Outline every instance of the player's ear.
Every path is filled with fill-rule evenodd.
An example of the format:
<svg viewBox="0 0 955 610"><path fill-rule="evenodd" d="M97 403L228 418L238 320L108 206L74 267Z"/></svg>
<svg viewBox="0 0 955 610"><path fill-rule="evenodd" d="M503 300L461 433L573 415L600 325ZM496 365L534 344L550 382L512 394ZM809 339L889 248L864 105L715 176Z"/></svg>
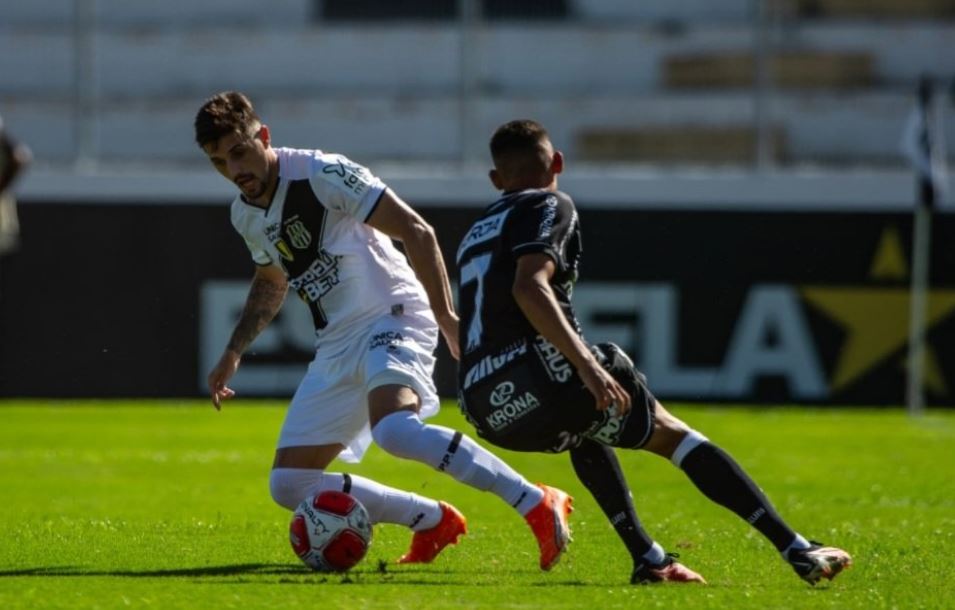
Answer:
<svg viewBox="0 0 955 610"><path fill-rule="evenodd" d="M262 142L265 148L269 148L271 138L270 133L268 126L263 124L260 128L257 134L258 139Z"/></svg>
<svg viewBox="0 0 955 610"><path fill-rule="evenodd" d="M491 182L497 190L504 190L503 182L499 173L497 169L491 169L488 174Z"/></svg>
<svg viewBox="0 0 955 610"><path fill-rule="evenodd" d="M552 174L559 174L563 172L564 166L564 159L562 153L559 151L555 151L552 159L551 164L550 170Z"/></svg>

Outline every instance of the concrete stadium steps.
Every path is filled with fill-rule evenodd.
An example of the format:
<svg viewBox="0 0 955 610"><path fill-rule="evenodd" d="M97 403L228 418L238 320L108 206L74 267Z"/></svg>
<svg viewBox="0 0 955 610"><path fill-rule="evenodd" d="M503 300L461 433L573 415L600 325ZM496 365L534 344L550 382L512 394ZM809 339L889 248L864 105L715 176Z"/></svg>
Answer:
<svg viewBox="0 0 955 610"><path fill-rule="evenodd" d="M682 125L670 127L651 127L639 129L625 127L580 129L575 143L577 154L584 161L597 161L676 164L684 163L701 164L751 164L757 160L757 134L751 124L713 127ZM782 161L784 154L784 133L778 128L771 131L769 156L776 161Z"/></svg>
<svg viewBox="0 0 955 610"><path fill-rule="evenodd" d="M279 145L332 149L366 162L383 159L453 161L460 157L460 143L463 136L471 159L486 160L486 141L497 124L515 118L533 118L543 122L572 161L596 154L584 145L583 136L588 133L648 133L660 137L669 131L690 139L696 130L701 138L722 129L751 125L754 110L752 97L747 92L679 95L549 98L480 97L472 100L473 122L460 129L460 101L452 96L384 100L375 96L266 96L258 106ZM770 100L770 121L779 131L781 159L791 163L828 162L843 164L903 164L898 142L914 101L905 93L853 93L841 95L826 93L796 93ZM193 142L192 120L203 97L179 97L148 101L114 100L103 102L91 126L96 152L106 161L138 160L144 163L189 163L204 160ZM50 100L41 102L27 99L4 104L4 117L13 132L31 144L39 161L64 162L73 157L78 123L67 102ZM646 139L646 161L669 161L663 148L652 158L652 139ZM948 141L955 141L955 120L946 123Z"/></svg>
<svg viewBox="0 0 955 610"><path fill-rule="evenodd" d="M323 13L321 0L271 0L265 5L259 0L169 0L157 3L133 2L126 0L96 0L90 3L93 18L101 24L109 26L146 27L203 27L226 24L303 26L321 22L317 17ZM661 0L636 2L632 0L574 0L569 2L569 19L587 22L617 22L681 24L745 23L753 19L753 0ZM833 19L877 18L882 19L934 19L955 17L955 0L777 0L777 4L790 17ZM6 0L3 4L4 23L15 27L42 25L70 25L76 14L77 2L62 0L34 0L26 1Z"/></svg>
<svg viewBox="0 0 955 610"><path fill-rule="evenodd" d="M101 30L92 38L93 86L103 97L147 98L151 96L200 95L223 88L243 88L266 95L378 92L383 95L425 95L455 92L460 85L461 33L453 27L400 24L380 27L288 28L250 28L230 27L190 30L140 29ZM754 48L753 34L747 26L700 26L679 34L647 27L611 26L523 26L502 25L482 29L472 50L479 89L493 95L604 93L609 94L650 94L666 84L667 59L745 53ZM955 74L955 24L913 23L902 25L806 25L786 29L776 46L779 53L814 53L836 57L865 54L871 57L871 79L877 86L908 87L924 71L945 75ZM0 41L0 104L5 97L37 95L73 95L74 46L70 29L13 29L3 29Z"/></svg>
<svg viewBox="0 0 955 610"><path fill-rule="evenodd" d="M308 21L323 13L323 0L269 0L267 6L260 0L169 0L159 3L131 2L127 0L96 0L92 3L95 20L107 25L166 27L192 27L226 23L253 24L260 23L295 25ZM753 0L664 0L635 2L631 0L573 0L568 3L573 18L588 21L626 21L644 22L729 23L749 20ZM68 25L75 16L76 3L71 0L3 0L4 21L12 26L53 25Z"/></svg>
<svg viewBox="0 0 955 610"><path fill-rule="evenodd" d="M789 89L844 89L870 87L875 84L873 58L867 53L827 52L790 52L774 55L768 59L767 69L774 86ZM665 58L664 75L665 86L670 89L711 88L709 89L752 87L756 81L756 57L751 53L703 53L690 55L676 55Z"/></svg>
<svg viewBox="0 0 955 610"><path fill-rule="evenodd" d="M951 18L955 17L955 0L788 0L799 16L806 17L853 19L866 18L895 19L926 19Z"/></svg>
<svg viewBox="0 0 955 610"><path fill-rule="evenodd" d="M141 28L198 28L227 25L266 26L308 26L315 13L315 0L231 0L166 0L162 2L145 2L121 0L1 0L0 7L3 17L1 24L5 27L72 27L79 6L85 2L90 6L92 17L99 26Z"/></svg>

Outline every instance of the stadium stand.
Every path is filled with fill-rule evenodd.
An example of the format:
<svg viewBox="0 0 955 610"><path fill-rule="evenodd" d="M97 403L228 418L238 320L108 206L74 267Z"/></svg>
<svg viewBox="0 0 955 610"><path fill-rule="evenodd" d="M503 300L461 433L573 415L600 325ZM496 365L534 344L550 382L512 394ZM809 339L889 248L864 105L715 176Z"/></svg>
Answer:
<svg viewBox="0 0 955 610"><path fill-rule="evenodd" d="M100 162L179 165L197 160L191 141L191 114L206 95L224 88L244 89L256 99L282 142L295 145L321 144L363 160L456 161L462 157L483 158L486 135L503 119L532 116L551 126L568 155L595 162L746 163L753 157L755 54L753 3L748 0L704 1L567 0L548 2L479 2L484 17L471 32L460 27L458 3L395 3L382 0L275 0L265 9L255 0L169 0L163 3L131 3L120 0L30 1L0 0L0 112L33 147L39 163L70 163L83 137ZM903 165L898 144L917 77L925 71L950 78L955 72L955 3L951 0L786 0L771 23L769 71L774 87L767 100L775 161L786 164ZM87 38L77 37L76 19L85 15L93 26ZM84 83L74 82L83 56L91 69Z"/></svg>

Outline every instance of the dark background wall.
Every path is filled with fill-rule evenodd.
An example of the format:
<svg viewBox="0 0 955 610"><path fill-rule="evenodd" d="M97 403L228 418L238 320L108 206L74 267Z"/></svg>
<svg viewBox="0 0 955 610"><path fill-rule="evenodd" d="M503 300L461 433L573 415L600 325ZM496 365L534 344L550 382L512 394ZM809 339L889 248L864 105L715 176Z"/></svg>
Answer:
<svg viewBox="0 0 955 610"><path fill-rule="evenodd" d="M899 306L908 291L911 218L897 213L784 213L609 210L581 208L585 248L579 292L634 286L658 295L663 288L679 295L670 312L676 323L673 366L711 371L714 381L709 386L664 386L664 397L710 400L892 404L903 403L905 342L896 341ZM0 259L0 396L192 396L200 394L201 286L211 280L247 281L254 268L240 239L230 228L227 206L50 204L21 205L22 244L18 252ZM744 315L763 294L795 295L797 320L810 331L807 340L827 391L799 395L787 375L759 374L741 390L726 389L725 378ZM930 329L930 404L955 404L955 215L935 217L932 260L934 317ZM585 328L631 328L617 340L635 355L640 366L658 370L645 340L655 330L645 310L611 302L582 311ZM438 230L450 267L457 242L480 208L434 207L421 210ZM300 346L268 355L250 354L245 363L307 361L311 354ZM776 331L789 329L772 314L761 328L761 349L773 351ZM453 362L441 356L437 378L443 394L453 395Z"/></svg>

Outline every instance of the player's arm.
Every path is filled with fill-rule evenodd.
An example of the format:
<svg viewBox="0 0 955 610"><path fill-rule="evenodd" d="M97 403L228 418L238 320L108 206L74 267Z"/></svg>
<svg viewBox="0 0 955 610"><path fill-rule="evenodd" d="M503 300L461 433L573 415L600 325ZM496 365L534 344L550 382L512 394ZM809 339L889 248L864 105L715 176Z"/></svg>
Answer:
<svg viewBox="0 0 955 610"><path fill-rule="evenodd" d="M396 240L401 242L412 267L426 292L440 329L451 353L455 359L459 359L458 318L455 312L445 263L433 228L415 211L388 188L382 195L376 207L367 220L367 224Z"/></svg>
<svg viewBox="0 0 955 610"><path fill-rule="evenodd" d="M237 370L243 353L280 310L287 292L288 285L284 272L275 265L257 266L242 314L219 361L208 377L208 385L213 404L218 411L222 400L233 397L235 392L225 385Z"/></svg>
<svg viewBox="0 0 955 610"><path fill-rule="evenodd" d="M550 285L550 281L556 270L555 261L548 255L540 252L523 255L518 260L512 293L519 307L537 331L557 348L574 366L585 385L595 397L597 410L604 410L614 402L622 414L630 409L630 397L620 384L601 366L563 314L558 301Z"/></svg>

